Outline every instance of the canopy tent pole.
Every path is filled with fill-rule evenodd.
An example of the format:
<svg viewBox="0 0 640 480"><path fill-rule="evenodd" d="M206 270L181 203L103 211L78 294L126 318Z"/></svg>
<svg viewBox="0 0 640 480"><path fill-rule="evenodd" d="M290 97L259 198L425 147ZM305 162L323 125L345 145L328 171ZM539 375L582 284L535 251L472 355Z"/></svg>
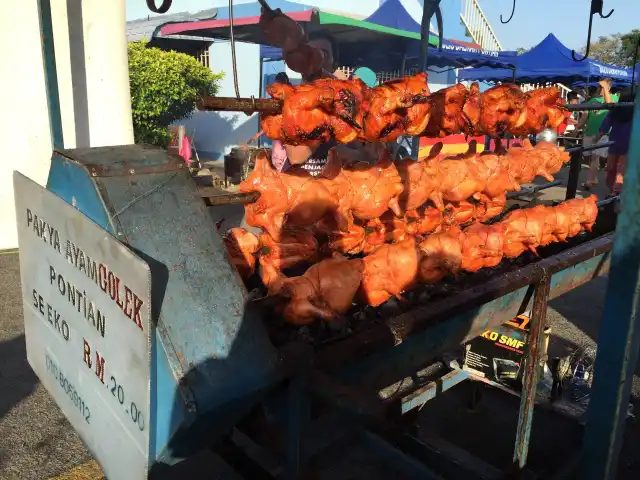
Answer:
<svg viewBox="0 0 640 480"><path fill-rule="evenodd" d="M42 48L45 86L47 93L47 100L51 139L53 148L58 149L64 148L64 141L63 132L56 60L55 53L51 6L51 0L40 0L38 3L38 11L40 26L40 30L42 34Z"/></svg>
<svg viewBox="0 0 640 480"><path fill-rule="evenodd" d="M428 48L430 24L430 20L439 6L441 0L424 0L423 12L421 24L421 36L419 70L426 73L428 61ZM420 141L419 137L414 137L412 140L412 156L417 159L419 155L419 145ZM443 36L441 31L439 32L439 37Z"/></svg>
<svg viewBox="0 0 640 480"><path fill-rule="evenodd" d="M638 55L640 47L640 35L637 40L634 55L633 65L632 72L631 85L632 93L635 93L635 88L639 82L636 82L636 67L638 60Z"/></svg>

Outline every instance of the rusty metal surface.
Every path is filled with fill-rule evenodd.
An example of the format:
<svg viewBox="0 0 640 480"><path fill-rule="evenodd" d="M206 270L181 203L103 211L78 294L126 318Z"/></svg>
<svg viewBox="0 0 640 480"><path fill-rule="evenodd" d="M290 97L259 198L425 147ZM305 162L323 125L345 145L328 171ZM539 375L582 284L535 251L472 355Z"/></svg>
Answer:
<svg viewBox="0 0 640 480"><path fill-rule="evenodd" d="M530 326L529 339L527 343L525 367L517 431L513 461L518 472L525 468L529 445L537 386L540 369L540 362L543 351L543 342L547 308L551 283L551 276L544 270L535 288Z"/></svg>
<svg viewBox="0 0 640 480"><path fill-rule="evenodd" d="M62 150L55 151L57 154L69 160L80 164L87 169L90 175L95 178L108 177L117 177L177 172L183 170L187 170L186 164L180 156L172 154L153 146L141 144L119 146Z"/></svg>
<svg viewBox="0 0 640 480"><path fill-rule="evenodd" d="M209 195L208 192L202 192L201 194L204 201L205 205L213 207L217 206L234 205L242 205L255 202L260 198L260 192L239 193L235 193L215 195Z"/></svg>
<svg viewBox="0 0 640 480"><path fill-rule="evenodd" d="M196 103L196 109L203 111L241 111L249 113L257 112L272 113L279 113L282 108L282 102L274 99L256 98L242 98L224 97L202 96Z"/></svg>
<svg viewBox="0 0 640 480"><path fill-rule="evenodd" d="M376 384L387 380L433 359L439 354L481 334L484 330L501 324L525 310L533 295L533 288L528 287L539 280L545 269L551 276L550 298L554 298L606 272L608 268L608 252L611 248L613 235L609 234L587 242L517 270L492 278L485 283L457 293L454 297L438 300L372 326L364 331L338 342L318 348L316 355L316 365L326 371L341 371L341 375L354 381L366 381L376 371Z"/></svg>

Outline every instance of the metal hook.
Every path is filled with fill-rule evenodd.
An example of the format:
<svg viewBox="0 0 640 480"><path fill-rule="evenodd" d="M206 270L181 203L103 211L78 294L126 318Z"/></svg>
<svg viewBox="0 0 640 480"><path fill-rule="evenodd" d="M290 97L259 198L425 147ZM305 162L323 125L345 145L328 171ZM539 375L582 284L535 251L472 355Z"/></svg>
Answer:
<svg viewBox="0 0 640 480"><path fill-rule="evenodd" d="M580 62L585 60L589 57L591 37L593 16L597 13L601 18L605 19L610 17L613 14L614 10L613 8L607 15L603 15L602 11L603 7L603 0L592 0L591 3L590 16L589 21L587 42L583 58L579 59L576 56L576 52L572 49L572 57L574 61Z"/></svg>
<svg viewBox="0 0 640 480"><path fill-rule="evenodd" d="M510 22L514 15L516 3L516 0L513 0L512 12L511 13L510 17L505 21L503 18L502 13L500 16L500 20L502 24L506 24Z"/></svg>
<svg viewBox="0 0 640 480"><path fill-rule="evenodd" d="M160 7L156 7L155 2L155 0L146 0L146 3L148 7L152 12L162 14L166 13L170 8L172 3L172 0L163 0L162 5L161 3Z"/></svg>

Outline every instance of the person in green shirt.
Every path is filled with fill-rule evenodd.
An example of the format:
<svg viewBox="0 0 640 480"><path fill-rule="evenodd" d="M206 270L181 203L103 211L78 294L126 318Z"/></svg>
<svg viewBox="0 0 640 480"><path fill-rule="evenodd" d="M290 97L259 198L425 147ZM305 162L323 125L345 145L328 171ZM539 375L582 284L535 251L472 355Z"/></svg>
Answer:
<svg viewBox="0 0 640 480"><path fill-rule="evenodd" d="M608 112L607 110L602 110L598 111L588 111L581 119L577 128L584 128L583 146L589 146L595 144L599 131L601 125ZM598 184L599 157L607 157L607 149L603 148L594 151L586 152L585 155L589 162L589 169L587 175L587 180L582 184L582 188L588 191ZM613 103L618 102L619 96L611 93L612 79L609 78L600 80L597 94L585 102L586 104L603 103ZM603 141L609 140L604 137Z"/></svg>

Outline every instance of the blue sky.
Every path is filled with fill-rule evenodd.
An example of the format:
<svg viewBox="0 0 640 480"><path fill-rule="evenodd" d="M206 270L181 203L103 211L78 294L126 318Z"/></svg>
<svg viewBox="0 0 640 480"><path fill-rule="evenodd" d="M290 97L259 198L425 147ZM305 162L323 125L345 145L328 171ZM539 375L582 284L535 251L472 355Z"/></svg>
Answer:
<svg viewBox="0 0 640 480"><path fill-rule="evenodd" d="M515 14L510 23L503 25L500 21L501 14L507 19L511 11L513 0L481 0L480 4L504 48L510 50L514 50L519 47L531 47L538 43L549 33L553 33L566 45L570 48L578 49L585 45L589 18L590 0L517 0ZM593 25L593 38L620 32L625 33L635 28L640 28L640 0L604 0L604 9L606 13L613 8L615 12L607 19L602 19L595 15ZM220 2L201 0L174 0L171 11L195 11ZM144 0L127 0L127 19L141 18L149 13ZM243 3L248 0L236 0L237 3ZM376 0L351 0L356 1L378 1ZM156 0L156 4L161 4L160 0Z"/></svg>
<svg viewBox="0 0 640 480"><path fill-rule="evenodd" d="M590 0L517 0L515 14L510 23L503 25L500 21L500 13L506 20L511 12L513 0L483 0L480 4L504 48L511 50L521 47L531 47L538 43L549 33L553 33L569 48L579 49L586 44L590 5ZM640 0L604 0L604 14L608 13L611 9L616 9L608 19L601 19L597 14L593 17L592 38L596 39L600 36L628 32L635 28L640 29Z"/></svg>

